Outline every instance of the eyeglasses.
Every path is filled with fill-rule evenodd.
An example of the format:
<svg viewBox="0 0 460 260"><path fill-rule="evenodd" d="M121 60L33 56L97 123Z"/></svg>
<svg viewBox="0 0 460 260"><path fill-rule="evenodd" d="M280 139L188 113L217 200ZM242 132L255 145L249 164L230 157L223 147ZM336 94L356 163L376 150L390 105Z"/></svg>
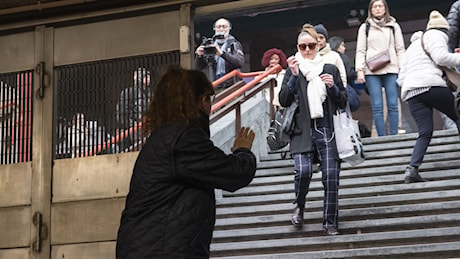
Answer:
<svg viewBox="0 0 460 260"><path fill-rule="evenodd" d="M372 6L373 9L382 8L384 8L384 5L378 4L376 4Z"/></svg>
<svg viewBox="0 0 460 260"><path fill-rule="evenodd" d="M303 44L298 44L298 48L303 51L305 51L307 48L308 46L308 49L313 50L316 48L317 44L318 43L310 43L306 44L302 43Z"/></svg>
<svg viewBox="0 0 460 260"><path fill-rule="evenodd" d="M221 29L219 28L225 29L229 27L228 25L215 25L216 30L217 29Z"/></svg>

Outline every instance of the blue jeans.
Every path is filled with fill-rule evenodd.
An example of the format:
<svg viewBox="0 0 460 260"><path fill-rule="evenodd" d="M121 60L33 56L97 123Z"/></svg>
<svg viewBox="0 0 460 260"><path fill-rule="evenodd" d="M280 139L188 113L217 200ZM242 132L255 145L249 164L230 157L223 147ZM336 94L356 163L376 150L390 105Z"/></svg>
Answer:
<svg viewBox="0 0 460 260"><path fill-rule="evenodd" d="M382 75L366 75L365 77L366 85L368 89L371 101L373 117L378 136L386 136L386 129L384 117L382 87L385 89L386 100L388 112L389 132L390 135L396 135L398 132L399 119L398 112L398 86L396 82L397 74L386 74Z"/></svg>

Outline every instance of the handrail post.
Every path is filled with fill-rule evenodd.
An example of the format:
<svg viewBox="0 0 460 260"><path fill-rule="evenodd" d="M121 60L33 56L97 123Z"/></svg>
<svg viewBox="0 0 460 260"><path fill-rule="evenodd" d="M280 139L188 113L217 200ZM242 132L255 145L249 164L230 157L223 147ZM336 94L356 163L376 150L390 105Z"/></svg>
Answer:
<svg viewBox="0 0 460 260"><path fill-rule="evenodd" d="M274 88L275 86L273 85L276 85L276 81L271 81L270 86L270 92L269 90L270 94L270 118L273 118L275 111L273 102L274 98Z"/></svg>
<svg viewBox="0 0 460 260"><path fill-rule="evenodd" d="M235 109L235 114L236 112L235 119L235 135L237 135L239 130L241 127L241 105L239 102Z"/></svg>

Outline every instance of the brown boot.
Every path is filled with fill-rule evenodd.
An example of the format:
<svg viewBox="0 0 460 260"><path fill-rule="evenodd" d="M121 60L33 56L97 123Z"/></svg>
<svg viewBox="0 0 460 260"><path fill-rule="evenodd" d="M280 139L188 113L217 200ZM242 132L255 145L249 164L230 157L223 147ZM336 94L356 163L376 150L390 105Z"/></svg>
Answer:
<svg viewBox="0 0 460 260"><path fill-rule="evenodd" d="M428 180L421 177L418 172L418 169L412 166L407 166L405 173L405 178L404 182L407 184L409 183L420 182L424 182L428 181Z"/></svg>
<svg viewBox="0 0 460 260"><path fill-rule="evenodd" d="M303 225L304 215L304 207L296 207L294 211L294 213L291 219L292 224L297 227L301 227Z"/></svg>

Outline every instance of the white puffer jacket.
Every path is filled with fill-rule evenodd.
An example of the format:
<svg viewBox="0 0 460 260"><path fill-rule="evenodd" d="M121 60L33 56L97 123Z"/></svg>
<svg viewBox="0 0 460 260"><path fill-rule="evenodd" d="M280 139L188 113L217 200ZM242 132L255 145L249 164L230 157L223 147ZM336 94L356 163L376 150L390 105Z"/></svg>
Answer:
<svg viewBox="0 0 460 260"><path fill-rule="evenodd" d="M405 59L398 77L397 83L402 87L401 92L401 99L406 102L408 92L415 89L437 86L447 87L445 80L442 78L443 72L436 64L452 67L460 65L460 53L449 53L447 44L448 40L447 34L440 30L434 29L426 31L423 35L423 40L426 51L430 54L435 63L428 57L422 48L421 41L422 32L420 31L413 34L410 45L406 51Z"/></svg>

